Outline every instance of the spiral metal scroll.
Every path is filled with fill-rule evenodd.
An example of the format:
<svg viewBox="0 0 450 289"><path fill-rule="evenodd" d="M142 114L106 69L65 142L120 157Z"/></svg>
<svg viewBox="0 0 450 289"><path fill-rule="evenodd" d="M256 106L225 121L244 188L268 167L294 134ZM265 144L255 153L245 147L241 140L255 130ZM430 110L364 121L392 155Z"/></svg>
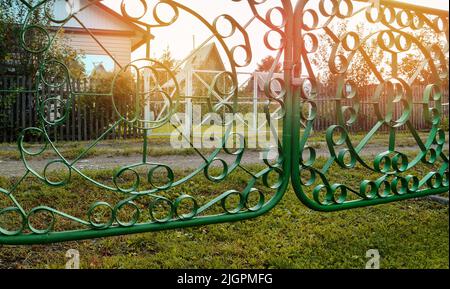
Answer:
<svg viewBox="0 0 450 289"><path fill-rule="evenodd" d="M282 135L272 132L279 141L279 157L275 162L264 158L265 168L256 172L247 170L240 164L246 148L245 137L232 131L231 123L222 123L225 132L220 141L220 146L208 155L195 151L204 163L181 178L176 178L175 170L166 164L150 162L144 153L142 162L117 168L108 184L76 167L77 163L116 127L123 123L148 132L167 123L179 111L179 102L183 98L175 73L156 60L150 58L137 60L122 67L105 96L111 98L118 120L74 160L67 160L49 136L49 129L64 124L70 115L74 99L80 95L74 86L68 67L61 60L45 58L56 36L48 28L29 23L31 15L40 8L50 12L54 1L44 0L33 4L20 0L30 13L23 23L20 39L23 48L41 61L34 93L42 126L23 129L17 144L27 172L9 188L0 188L0 193L10 199L11 207L0 208L0 215L18 219L21 225L14 229L6 229L0 225L0 244L36 244L112 236L237 221L261 216L275 207L283 197L291 177L295 193L304 204L315 210L330 211L366 206L446 192L449 184L448 158L444 150L446 134L441 128L441 84L448 80L448 13L390 1L363 1L337 0L299 1L295 8L289 0L228 0L230 6L246 2L252 14L249 22L245 25L225 13L211 22L179 1L163 0L150 2L141 0L141 15L130 15L126 0L121 1L120 12L124 18L148 30L170 28L181 14L191 15L211 32L212 37L226 54L229 70L215 77L210 85L207 100L209 111L239 113L237 68L249 66L253 59L252 46L260 44L248 35L246 29L254 20L264 25L267 31L261 40L266 48L277 53L276 61L283 64L283 77L275 76L273 68L266 80L265 95L268 101L265 111L268 122L275 118L270 111L271 103L279 106L282 112L276 117L284 120ZM50 188L70 185L75 174L109 193L119 194L124 197L116 203L99 201L92 204L84 216L73 216L58 209L44 205L26 210L16 199L20 187L29 178L36 178ZM373 99L369 102L377 119L371 131L355 146L350 128L357 124L363 103L358 94L358 84L345 77L356 55L362 56L377 83ZM219 183L225 181L238 169L249 175L243 190L229 189L205 202L185 193L167 194L195 177L202 176L210 182ZM413 103L411 85L415 78L403 79L396 71L397 61L415 46L423 55L423 67L429 67L432 77L423 93L423 102ZM329 71L337 80L335 96L325 99L318 92L318 82L310 58L322 44L316 33L324 32L335 43L330 48ZM329 153L324 165L319 166L317 151L308 145L314 124L321 116L317 109L318 101L334 102L337 121L327 129L324 141ZM132 70L137 79L131 104L133 115L124 115L115 104L115 83L121 74ZM337 36L330 23L363 16L365 22L380 29L363 36L351 31ZM359 189L332 180L328 174L334 165L342 171L365 170L378 177L361 180ZM384 54L390 55L393 61L391 76L383 75L365 50L364 44L373 39ZM374 135L384 127L390 132L389 147L369 160L359 154ZM165 116L155 121L142 119L142 100L156 94L165 101ZM421 151L411 157L396 146L396 131L405 128L412 135ZM411 121L412 112L420 105L431 128L426 141L422 140ZM152 77L152 88L142 90L141 76L155 76L162 69L175 85L170 93L164 90L156 77ZM47 150L55 152L59 158L48 162L42 172L34 169L29 160ZM413 32L429 27L433 34L444 39L447 43L421 43ZM435 167L424 176L416 176L407 172L421 162ZM59 20L46 11L47 18L61 27L70 20L79 21L76 11ZM44 88L56 88L68 86L71 92L67 98L44 93ZM28 149L25 142L29 135L40 138L43 146L37 150ZM81 228L71 231L57 231L60 220L77 224ZM57 103L62 110L57 118L48 118L48 103ZM30 31L43 34L42 43L30 45L27 36ZM158 9L164 5L172 11L173 18L165 19ZM47 226L35 226L33 220L45 214ZM236 159L230 164L220 157L221 152L232 156ZM236 139L237 148L231 149L225 145L230 138ZM231 85L225 90L217 83L224 77ZM230 32L224 32L218 27L220 22L228 23ZM230 44L229 39L238 34L241 40L240 44ZM50 169L56 165L63 173L55 177ZM390 102L384 109L379 103L386 95ZM282 23L274 23L273 13L281 15ZM88 1L83 10L100 1ZM97 211L102 211L106 217L98 220ZM239 200L232 208L229 204L232 198ZM281 85L281 91L272 88L275 82ZM167 208L162 215L156 211L161 207ZM272 6L267 10L261 9L266 3ZM239 52L243 52L245 59L238 59ZM280 41L271 41L274 33ZM400 113L396 113L395 106L401 106ZM207 214L218 207L220 212ZM121 213L126 210L128 214L125 219ZM122 182L126 175L131 182ZM313 20L305 24L306 16ZM212 167L219 167L218 174ZM157 177L162 174L164 181Z"/></svg>
<svg viewBox="0 0 450 289"><path fill-rule="evenodd" d="M441 193L448 191L449 180L448 156L444 151L447 136L441 127L442 115L442 85L448 85L448 42L449 36L447 12L423 8L393 1L331 1L321 0L317 1L300 1L295 10L296 27L302 27L296 39L296 63L301 63L304 76L295 93L294 110L298 112L295 119L293 157L299 163L292 166L292 181L297 195L302 202L312 209L323 211L334 211L378 204ZM329 73L336 78L336 94L332 97L318 94L318 80L312 68L311 58L321 44L317 34L324 33L333 43L328 59ZM324 101L333 102L336 115L336 122L328 127L324 138L328 151L324 164L318 164L316 150L307 144L314 125L322 116L317 110L317 104ZM358 83L349 79L348 73L357 55L363 60L365 66L369 68L376 87L370 100L363 100L359 94ZM376 119L367 135L359 141L353 140L351 128L358 125L358 119L366 117L361 109L362 105L370 106ZM371 159L362 157L360 153L383 128L389 132L389 145L383 150L375 152ZM337 179L331 179L328 175L334 166L343 173L354 171L361 172L372 177L360 181L360 187L353 187ZM399 63L414 49L419 52L417 70L409 80L399 74ZM346 29L340 35L333 30L333 23L350 22L356 18L374 28L365 35ZM414 81L426 67L430 70L431 77L426 82L422 102L413 101L412 88ZM404 130L413 138L420 150L409 155L395 142L399 130ZM413 111L422 108L425 119L431 128L425 140L421 138L412 121ZM382 73L383 67L376 66L366 47L370 42L380 51L379 58L387 55L391 60L388 73ZM430 165L430 171L421 177L408 172L420 163ZM437 39L432 43L423 43L417 35L418 31L427 30ZM305 124L304 129L299 126L301 119ZM305 107L309 107L309 112L305 113Z"/></svg>
<svg viewBox="0 0 450 289"><path fill-rule="evenodd" d="M76 91L67 65L59 60L46 57L56 36L65 24L71 20L77 21L90 33L77 16L77 12L69 13L58 20L51 12L55 1L47 0L33 5L26 1L21 1L30 11L23 24L20 37L23 49L37 56L41 62L35 92L41 126L28 128L22 131L18 140L18 147L27 172L10 188L1 188L0 193L8 197L12 206L0 209L0 216L18 219L21 225L13 229L0 227L0 244L27 244L56 242L144 232L242 220L262 215L273 208L281 199L287 187L290 164L286 156L290 153L281 146L287 137L282 137L278 149L280 156L275 162L264 159L267 168L252 172L241 165L241 160L246 151L245 137L232 131L232 123L223 123L225 133L220 140L220 146L208 155L195 150L204 163L182 177L177 178L174 169L163 163L154 163L146 158L147 144L145 139L142 162L118 168L111 177L112 183L99 180L93 175L76 167L78 162L116 127L123 123L148 132L168 123L178 113L181 96L180 86L174 72L155 59L140 59L121 67L111 85L111 90L103 95L111 98L118 120L74 160L67 160L49 136L49 129L64 124L70 116L73 99L82 95ZM219 44L225 53L230 68L216 76L210 85L207 102L210 112L238 112L238 91L237 68L248 66L252 60L252 44L244 26L230 15L224 14L210 22L187 6L175 1L141 1L140 15L131 15L127 1L123 0L120 6L122 16L147 30L154 29L170 28L182 13L189 15L197 20L210 31L212 40ZM93 203L84 216L74 216L52 207L43 205L26 210L15 197L19 192L18 188L29 178L36 178L51 188L70 185L76 174L96 186L105 190L105 196L111 193L122 195L123 199L115 203L100 201ZM291 11L289 1L279 1L276 7L262 16L260 6L267 1L247 1L252 14L248 24L259 21L266 27L267 34L263 41L268 49L277 52L279 61L289 43L284 30ZM249 177L243 190L229 189L203 203L195 197L180 192L168 194L196 176L202 175L210 182L221 183L238 170L243 170ZM115 97L116 84L123 73L131 73L136 76L135 90L129 104L133 113L124 114L116 104ZM143 109L142 100L156 95L165 100L165 115L154 122L142 118ZM48 20L61 26L57 33L50 32L48 28L29 23L30 16L39 9L44 9ZM47 150L53 150L59 158L49 161L42 172L35 170L29 160ZM267 86L267 120L271 121L270 103L275 102L283 106L288 94L287 90L275 96ZM172 91L167 92L157 78L157 71L164 71L174 84ZM70 89L69 97L65 98L44 93L44 88L59 88L63 86ZM40 139L42 147L31 151L25 144L29 136ZM60 231L56 229L62 220L76 224L78 229L70 231ZM30 45L27 36L30 31L43 34L41 43ZM273 24L270 15L275 8L284 18L282 26ZM60 108L57 118L48 118L48 103L57 104ZM169 20L159 13L162 5L171 10L173 17ZM269 33L278 33L281 45L269 41ZM235 35L239 35L242 43L230 45L227 40ZM230 163L219 157L220 153L234 156L234 162ZM223 32L219 26L220 21L229 24L231 32ZM273 79L273 71L269 76L270 82L289 83L289 79ZM140 81L146 76L151 78L151 88L147 88ZM218 83L225 78L230 86L223 90ZM34 219L46 219L45 226L36 226ZM226 144L231 137L237 146L229 149ZM98 0L88 2L80 11L97 4ZM245 54L244 60L237 58L238 51ZM55 176L53 168L59 168L60 175ZM230 199L238 199L237 203L230 205ZM101 47L112 57L108 50ZM99 212L104 217L98 218ZM147 172L143 177L142 171Z"/></svg>

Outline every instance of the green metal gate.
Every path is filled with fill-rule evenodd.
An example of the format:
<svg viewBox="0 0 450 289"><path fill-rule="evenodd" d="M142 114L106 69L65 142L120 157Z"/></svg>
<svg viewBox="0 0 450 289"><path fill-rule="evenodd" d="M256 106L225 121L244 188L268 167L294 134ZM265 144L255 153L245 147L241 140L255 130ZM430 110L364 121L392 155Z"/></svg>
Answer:
<svg viewBox="0 0 450 289"><path fill-rule="evenodd" d="M152 144L145 136L141 162L122 167L114 172L109 183L101 181L74 166L112 130L123 123L130 124L150 136L152 130L168 123L179 109L179 103L183 96L175 73L156 60L147 57L122 67L111 85L111 92L104 94L114 102L115 82L124 71L133 70L137 80L132 116L116 109L118 120L74 160L67 160L48 136L48 129L63 124L69 117L73 101L78 95L66 63L45 56L52 47L54 33L50 29L27 22L34 12L53 6L54 0L32 1L20 0L30 13L22 25L20 40L24 49L38 56L40 67L34 92L42 125L25 129L18 140L18 149L27 172L8 188L0 188L0 193L10 199L11 207L0 208L0 215L19 218L21 226L13 230L0 226L0 244L40 244L138 233L245 220L263 215L275 207L283 197L290 183L301 202L313 210L334 211L380 204L448 192L449 183L448 152L446 146L446 133L442 128L442 85L448 85L448 12L387 0L301 0L295 5L290 0L268 1L225 1L229 6L246 4L252 12L249 23L241 24L231 15L220 15L212 23L181 1L159 0L153 6L141 0L142 16L128 15L126 1L122 0L121 15L150 31L164 27L169 28L181 14L187 14L196 19L212 33L211 38L220 44L229 62L229 69L213 79L207 99L210 112L239 114L238 68L249 66L252 60L252 48L261 38L248 36L247 29L252 21L258 21L267 27L262 44L277 54L276 61L283 63L283 77L275 77L274 67L267 80L265 92L267 98L266 117L269 123L275 119L283 121L282 132L272 131L278 141L278 157L274 162L265 153L264 168L252 171L242 166L241 161L246 151L246 137L233 130L232 123L224 121L222 125L225 132L220 141L221 145L210 154L195 150L203 165L179 178L175 178L175 169L163 163L154 163L146 155ZM70 215L61 209L43 205L27 210L16 199L20 186L30 178L36 178L51 188L70 185L74 174L107 191L123 195L122 201L112 204L100 200L92 204L84 217ZM170 197L164 192L174 189L200 175L212 183L224 182L236 170L244 170L248 176L244 189L227 190L205 202L198 201L196 197L184 194ZM332 103L336 115L335 124L328 127L321 141L326 146L327 154L322 157L311 144L314 123L323 116L317 109L317 104L324 101ZM358 95L358 83L346 77L357 57L370 72L377 86L371 100L361 100ZM336 80L335 95L326 97L317 93L319 79L311 59L323 48L329 56L327 74ZM165 113L157 121L142 117L146 108L141 100L151 93L157 93L166 100ZM371 130L361 138L354 138L350 130L366 112L362 112L362 106L369 106L376 119ZM169 93L155 80L151 81L153 90L140 81L161 70L165 71L175 83ZM36 171L27 161L48 149L57 153L58 159L49 161L42 172ZM386 149L373 152L373 156L365 156L360 153L383 130L389 132ZM417 71L406 80L399 71L402 61L414 48L417 52ZM421 102L413 102L411 87L425 68L429 73ZM425 139L414 127L411 117L417 108L421 108L430 127ZM419 149L413 152L404 152L396 142L399 129L411 135ZM351 30L335 31L334 22L351 23L352 19L360 19L366 27L365 36ZM42 94L43 87L57 88L65 85L71 87L70 97L64 99ZM359 188L339 181L339 176L329 174L332 167L342 174L359 173ZM44 214L50 219L46 228L36 228L30 220L40 214ZM73 12L63 19L55 19L47 12L47 17L62 28L67 21L74 19L84 25ZM25 144L30 135L41 140L42 148L31 152ZM381 66L367 48L368 42L378 49L386 60ZM56 229L60 219L79 225L79 229L67 231ZM44 35L43 42L31 45L26 36L32 31ZM58 117L48 118L48 103L58 103L60 110ZM109 212L108 221L99 223L94 216L99 208ZM165 21L158 11L161 5L172 10L173 18ZM419 164L425 164L428 171L421 177L409 172ZM60 166L65 176L56 180L51 176L51 166ZM241 44L230 45L227 40L236 33L241 36ZM225 21L231 28L228 34L217 28L220 21ZM121 219L120 211L127 208L131 213L126 220ZM425 30L435 38L425 40L418 33ZM132 177L131 184L120 183L125 174ZM156 215L156 209L163 206L167 209L164 215ZM276 24L271 16L276 12L283 20ZM227 88L220 87L219 80L225 78L229 84ZM153 15L153 23L148 23L142 18L148 14ZM154 182L156 176L163 173L165 182ZM231 163L222 158L223 153L235 158ZM230 149L226 144L231 137L236 147ZM145 180L140 175L138 169L146 169ZM238 52L245 55L244 61L236 59ZM141 199L146 199L144 208L136 203ZM273 106L278 106L277 114L270 113ZM275 34L280 39L279 43L270 39ZM84 9L100 1L89 1ZM274 83L281 85L281 90L273 89ZM324 38L332 45L325 48ZM263 14L260 7L269 7ZM233 197L238 201L231 206ZM180 211L187 205L189 210Z"/></svg>

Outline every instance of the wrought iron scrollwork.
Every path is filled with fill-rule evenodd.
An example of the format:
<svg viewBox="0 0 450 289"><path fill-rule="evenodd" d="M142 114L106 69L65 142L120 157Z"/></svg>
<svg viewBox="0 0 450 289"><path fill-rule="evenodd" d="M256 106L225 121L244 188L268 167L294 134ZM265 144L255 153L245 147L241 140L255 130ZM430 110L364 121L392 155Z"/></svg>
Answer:
<svg viewBox="0 0 450 289"><path fill-rule="evenodd" d="M302 63L306 77L297 90L294 110L300 111L295 123L294 140L293 156L299 163L292 168L292 180L297 195L302 202L315 210L332 211L372 205L440 193L448 191L448 155L443 151L445 143L445 131L440 128L442 118L441 103L443 85L448 85L448 64L444 61L448 48L448 13L392 1L300 1L295 10L297 26L304 29L296 39L296 63ZM317 33L324 33L333 43L328 57L329 74L336 78L336 96L326 98L318 93L318 77L312 69L311 57L317 50L320 43ZM336 122L328 127L324 138L329 154L324 163L317 164L315 149L307 146L314 125L322 116L316 111L317 103L332 100L336 114ZM348 78L348 72L357 54L361 57L376 83L371 99L362 100L359 95L358 83ZM359 188L329 178L328 173L333 165L344 171L362 171L375 177L361 180ZM376 118L373 125L361 140L352 140L352 126L357 125L358 117L364 117L361 107L363 101L365 106L370 106ZM420 52L420 65L409 79L399 75L399 62L414 48ZM360 153L383 128L389 132L389 144L385 150L375 152L372 158L363 157ZM367 29L364 36L346 29L340 36L333 29L332 23L350 21L355 18L373 26L372 30ZM422 140L411 119L412 113L419 105L423 106L424 116L430 127L426 140ZM423 101L414 103L412 86L426 65L431 73L423 92ZM420 150L408 155L396 143L396 135L402 129L410 133ZM367 43L372 43L372 49L379 49L381 57L388 55L391 61L381 67L376 65L368 52ZM422 176L407 173L419 163L425 163L433 166L433 170ZM437 39L435 43L422 43L416 33L426 27ZM308 117L302 114L305 106L311 107ZM308 91L303 90L306 81L313 87ZM300 118L305 122L304 129L300 127ZM309 16L309 24L303 22ZM305 48L305 43L309 43L310 48ZM388 66L390 71L382 73ZM436 56L430 55L433 50Z"/></svg>
<svg viewBox="0 0 450 289"><path fill-rule="evenodd" d="M231 123L223 121L224 133L217 148L208 154L195 150L203 164L180 177L176 176L175 169L164 163L155 163L147 158L147 143L144 139L142 162L118 168L107 183L76 167L77 163L109 133L123 122L147 132L169 123L179 110L179 101L183 98L175 72L154 59L146 58L122 65L105 96L110 97L118 120L73 160L66 159L49 135L49 128L64 124L70 115L73 99L81 95L74 87L68 66L59 60L46 57L57 34L69 20L74 20L89 31L77 17L77 11L57 20L50 12L54 1L44 0L33 4L20 0L30 11L21 28L20 43L25 50L37 56L40 62L35 92L41 126L24 129L18 140L18 148L27 172L9 188L0 188L0 192L10 200L12 206L0 209L0 215L10 215L20 220L21 227L11 230L0 227L0 244L29 244L58 242L145 232L236 221L262 216L276 206L284 196L290 180L299 199L310 208L322 211L332 211L372 205L446 192L449 184L448 156L444 150L446 134L441 128L441 86L448 78L448 13L390 1L361 1L341 0L299 1L295 8L289 0L270 1L238 0L228 1L229 6L246 1L252 14L247 24L241 23L231 15L221 14L211 22L179 1L161 0L152 5L142 0L139 15L132 15L125 0L121 1L120 12L123 17L147 30L149 38L151 29L169 29L183 13L196 19L209 31L226 56L229 68L213 79L206 98L209 111L219 113L225 111L235 114L239 112L238 68L249 66L253 59L252 45L261 45L248 34L247 27L256 20L267 28L261 42L267 49L276 52L276 63L283 63L283 74L276 74L273 66L265 82L264 93L268 100L265 111L267 121L283 120L283 132L271 131L278 141L278 159L272 162L265 152L263 170L249 171L240 164L246 149L246 137L233 131ZM108 192L123 196L114 203L103 201L94 202L83 216L73 216L59 209L43 205L26 210L16 198L19 186L30 177L36 178L49 187L56 188L70 184L75 174ZM224 181L237 170L243 170L248 176L245 188L227 190L205 202L186 194L164 194L199 176L216 183ZM398 62L413 46L422 53L421 69L429 67L431 75L420 103L413 102L411 86L420 71L407 80L398 74ZM311 64L311 58L322 44L318 32L326 34L333 43L329 50L329 72L336 80L335 96L320 95L318 78ZM315 124L322 116L317 108L320 101L333 102L336 115L335 122L327 128L323 140L329 152L321 163L316 149L308 145ZM358 83L345 77L356 56L363 58L377 84L371 100L362 100L358 93ZM133 115L124 115L114 101L116 79L131 70L137 79L132 96ZM377 177L361 180L358 188L330 179L327 174L333 165L343 171L364 170ZM352 139L351 127L358 123L363 104L372 106L376 121L367 135L357 142ZM368 25L373 25L376 29L363 36L352 30L339 35L333 31L332 22L347 21L361 16ZM366 145L384 127L390 134L388 149L376 153L372 160L359 155ZM153 121L142 119L143 101L151 95L159 95L165 102L163 117ZM392 57L391 73L384 75L363 46L370 41L383 53ZM411 134L421 151L412 156L402 151L395 143L397 130L405 128ZM422 140L411 121L412 113L420 104L430 128L426 141ZM48 20L59 25L57 33L50 32L49 28L29 23L30 16L43 6ZM42 172L34 169L29 160L47 150L53 151L58 158L48 162ZM422 43L414 33L425 27L446 43ZM407 173L420 162L438 167L422 177ZM162 69L174 84L171 92L167 92L155 76ZM69 86L68 98L46 94L42 88L56 88ZM77 224L77 230L61 231L55 229L60 219ZM25 144L29 134L41 140L42 147L31 151ZM57 118L48 118L48 103L57 103L61 110ZM47 215L47 227L34 227L33 218L40 214ZM30 43L26 35L32 30L43 35L41 43ZM169 20L158 11L164 5L173 11ZM151 76L152 88L145 88L139 79ZM103 211L107 217L99 221L95 216L97 211ZM225 32L220 29L220 22L226 22L231 29ZM241 43L230 43L229 38L240 35ZM230 85L225 90L218 82L225 78ZM226 144L231 137L237 146L231 149ZM222 153L235 158L231 163L222 158ZM80 11L96 4L98 0L88 2ZM280 108L277 115L270 111L274 104ZM233 208L229 206L231 198L239 199ZM125 209L131 213L124 219L120 212ZM59 167L59 175L53 175L53 166ZM274 21L274 13L281 15L281 21ZM386 107L379 104L385 99L389 100ZM155 212L165 206L163 214ZM212 207L220 207L209 215ZM272 41L274 33L278 41ZM257 203L248 201L257 198ZM237 54L245 56L239 60Z"/></svg>

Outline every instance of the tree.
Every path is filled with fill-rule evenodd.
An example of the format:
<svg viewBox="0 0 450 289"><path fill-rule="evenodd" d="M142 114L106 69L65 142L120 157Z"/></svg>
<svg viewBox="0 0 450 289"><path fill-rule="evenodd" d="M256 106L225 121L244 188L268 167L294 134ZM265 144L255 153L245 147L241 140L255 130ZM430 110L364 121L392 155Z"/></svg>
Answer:
<svg viewBox="0 0 450 289"><path fill-rule="evenodd" d="M398 69L400 76L408 80L412 80L416 83L428 83L433 80L431 69L427 62L423 67L423 61L426 60L423 54L416 45L412 45L411 49L408 52L400 61ZM440 64L437 56L432 53L431 45L438 45L442 51L445 51L446 42L444 41L428 27L426 26L414 33L414 37L421 43L424 45L427 51L431 52L432 60L434 62L439 73L447 71L449 61L448 54L444 52L445 60L445 64ZM448 77L443 83L445 86L448 82ZM414 79L411 77L417 77Z"/></svg>
<svg viewBox="0 0 450 289"><path fill-rule="evenodd" d="M259 72L270 72L276 60L274 57L269 55L264 58L257 64L257 67L256 71ZM277 63L275 66L274 73L278 73L281 72L282 68L282 67L281 63Z"/></svg>
<svg viewBox="0 0 450 289"><path fill-rule="evenodd" d="M60 61L66 65L72 78L79 79L85 76L85 70L84 65L81 61L82 53L73 49L67 44L62 30L57 35L48 28L51 24L42 7L34 10L30 16L29 9L19 1L13 0L2 0L0 3L0 77L4 80L8 75L11 80L8 87L1 86L0 89L18 90L29 89L31 87L22 87L22 83L15 83L20 78L31 80L33 88L37 73L41 64L49 60L56 60ZM2 93L0 96L0 122L3 122L9 118L11 106L16 102L17 96L16 92ZM20 41L24 22L28 15L27 26L43 27L43 29L32 28L25 31L25 46L34 50L39 50L38 48L46 47L49 38L55 37L49 48L42 52L38 53L33 53L24 48L24 44ZM47 68L53 73L47 73L53 78L58 78L63 75L63 71L55 65L48 66L56 66ZM38 1L27 1L33 6ZM17 129L17 125L13 124L13 128Z"/></svg>
<svg viewBox="0 0 450 289"><path fill-rule="evenodd" d="M273 67L276 60L273 56L267 55L269 56L264 57L257 65L255 72L271 72L272 68ZM254 87L254 76L252 75L248 80L245 86L240 89L240 92L241 96L248 96L248 97L253 95ZM274 73L278 73L282 72L282 67L281 63L277 63L275 66Z"/></svg>
<svg viewBox="0 0 450 289"><path fill-rule="evenodd" d="M50 30L46 29L51 23L44 12L44 8L36 9L29 18L27 24L39 26L47 30L49 36L55 38L50 48L41 53L31 53L24 48L20 40L24 22L30 10L19 1L11 0L3 0L0 4L0 76L10 74L28 77L34 77L38 69L40 62L51 59L56 59L64 63L69 69L73 78L80 78L84 76L85 72L84 65L81 61L82 53L73 49L67 44L62 31L55 36L55 33ZM28 29L25 35L27 47L35 49L44 47L48 41L47 34L37 29ZM32 4L37 1L30 1Z"/></svg>
<svg viewBox="0 0 450 289"><path fill-rule="evenodd" d="M175 59L174 59L170 50L169 46L167 46L164 50L162 54L158 59L159 62L168 69L170 69L175 76L179 71L180 70L176 68L179 62ZM167 71L161 67L156 67L157 71L157 78L160 86L161 85L162 86L170 80L171 80L170 76Z"/></svg>
<svg viewBox="0 0 450 289"><path fill-rule="evenodd" d="M356 84L361 87L378 82L373 72L364 58L362 54L359 52L355 54L355 55L351 61L351 63L346 75L347 80L351 80ZM384 56L383 52L378 46L375 39L371 39L366 43L362 44L362 48L368 57L371 61L373 65L382 76L386 76L386 66L382 63L388 60ZM357 28L357 32L361 40L364 36L362 26L358 24Z"/></svg>
<svg viewBox="0 0 450 289"><path fill-rule="evenodd" d="M317 36L320 44L316 52L311 54L310 61L316 74L315 76L319 82L323 84L332 83L336 83L338 75L331 73L330 68L330 62L335 60L331 59L331 49L338 44L326 33L323 33ZM351 80L360 86L363 86L375 82L375 78L367 63L359 51L355 53L345 74L346 80ZM364 51L369 57L374 65L378 69L381 74L385 74L385 69L381 64L384 59L383 52L377 45L375 39L369 39L369 41L361 44ZM342 36L348 29L348 22L341 22L331 26L330 29L338 37ZM354 31L358 34L359 39L363 39L367 33L362 24L358 24L354 27ZM337 54L341 54L347 57L350 53L342 50L338 50Z"/></svg>
<svg viewBox="0 0 450 289"><path fill-rule="evenodd" d="M162 55L160 56L158 60L165 66L170 69L174 69L177 66L178 62L176 59L174 59L170 50L169 46L167 46L163 51Z"/></svg>

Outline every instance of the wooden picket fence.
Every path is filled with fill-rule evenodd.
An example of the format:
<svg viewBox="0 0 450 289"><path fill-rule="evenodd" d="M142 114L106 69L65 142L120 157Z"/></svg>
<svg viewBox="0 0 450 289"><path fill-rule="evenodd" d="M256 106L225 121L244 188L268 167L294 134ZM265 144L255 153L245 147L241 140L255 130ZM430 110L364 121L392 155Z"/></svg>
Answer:
<svg viewBox="0 0 450 289"><path fill-rule="evenodd" d="M93 97L74 97L70 112L67 119L63 124L56 126L47 125L46 127L51 138L62 141L83 141L96 139L116 122L118 117L113 108L111 97L95 96ZM13 88L21 88L24 92L12 94L0 93L0 97L4 99L8 97L12 100L10 106L2 105L0 109L0 142L15 142L21 130L28 127L34 127L39 125L38 110L36 106L36 94L29 91L34 87L33 80L22 77L2 77L0 81L0 90L5 90ZM314 130L319 131L325 130L331 125L336 124L336 102L331 100L336 94L336 85L320 86L316 103L318 115L314 123ZM361 101L360 111L357 122L348 129L352 131L369 131L377 121L371 99L376 86L367 86L359 89L358 96ZM413 88L413 111L410 119L418 130L425 130L430 127L423 116L423 94L424 86L416 84ZM131 139L141 137L142 131L126 123L122 123L114 129L105 138L110 139ZM47 88L42 89L42 95L49 96L59 96L63 99L68 99L67 87L62 87L57 89ZM444 117L448 118L448 108L449 96L448 87L443 87L442 107ZM86 93L93 91L88 81L77 81L74 86L77 92ZM400 116L403 110L400 104L396 104L394 117ZM49 104L48 110L57 118L57 112L52 109ZM382 111L386 101L381 101ZM381 129L387 130L387 126Z"/></svg>
<svg viewBox="0 0 450 289"><path fill-rule="evenodd" d="M316 101L317 107L317 117L314 122L314 131L324 131L330 126L336 124L336 102L331 100L336 96L336 85L320 86L319 88ZM376 85L369 85L358 89L357 96L360 100L360 104L359 111L356 122L347 128L351 131L370 131L378 121L374 108L374 103L373 96L376 89ZM423 113L423 93L426 86L418 84L412 86L412 95L413 101L412 114L409 119L417 130L426 130L430 128L430 124L426 120ZM447 85L442 90L441 106L443 118L448 120L448 116L449 90ZM401 116L405 109L401 103L397 103L393 105L393 120L397 120ZM381 107L381 112L386 112L386 103L389 101L383 96L379 102ZM354 102L349 100L342 100L342 106L354 106ZM386 125L380 128L385 132L389 127ZM430 101L430 108L436 105L434 101ZM403 130L407 129L405 125L398 129ZM346 121L349 117L347 115Z"/></svg>
<svg viewBox="0 0 450 289"><path fill-rule="evenodd" d="M53 140L66 141L83 141L95 139L100 136L118 120L118 116L113 107L111 98L106 96L84 96L82 97L74 97L70 112L65 122L60 125L46 125L47 132ZM34 127L39 126L39 120L38 113L39 109L36 105L36 94L30 91L34 86L32 80L21 77L14 78L4 78L0 79L0 90L4 90L14 88L19 88L29 91L11 94L0 93L0 97L13 97L13 101L11 105L0 111L0 142L15 142L21 130L28 127ZM108 139L134 139L142 136L142 131L124 122L115 127L106 137ZM40 94L53 97L57 96L65 100L69 99L69 96L67 87L59 88L44 88ZM77 93L93 93L89 81L76 81L74 86ZM48 102L46 109L49 117L53 117L50 121L57 119L63 112L59 112L52 107L52 103ZM119 107L121 112L126 110Z"/></svg>

